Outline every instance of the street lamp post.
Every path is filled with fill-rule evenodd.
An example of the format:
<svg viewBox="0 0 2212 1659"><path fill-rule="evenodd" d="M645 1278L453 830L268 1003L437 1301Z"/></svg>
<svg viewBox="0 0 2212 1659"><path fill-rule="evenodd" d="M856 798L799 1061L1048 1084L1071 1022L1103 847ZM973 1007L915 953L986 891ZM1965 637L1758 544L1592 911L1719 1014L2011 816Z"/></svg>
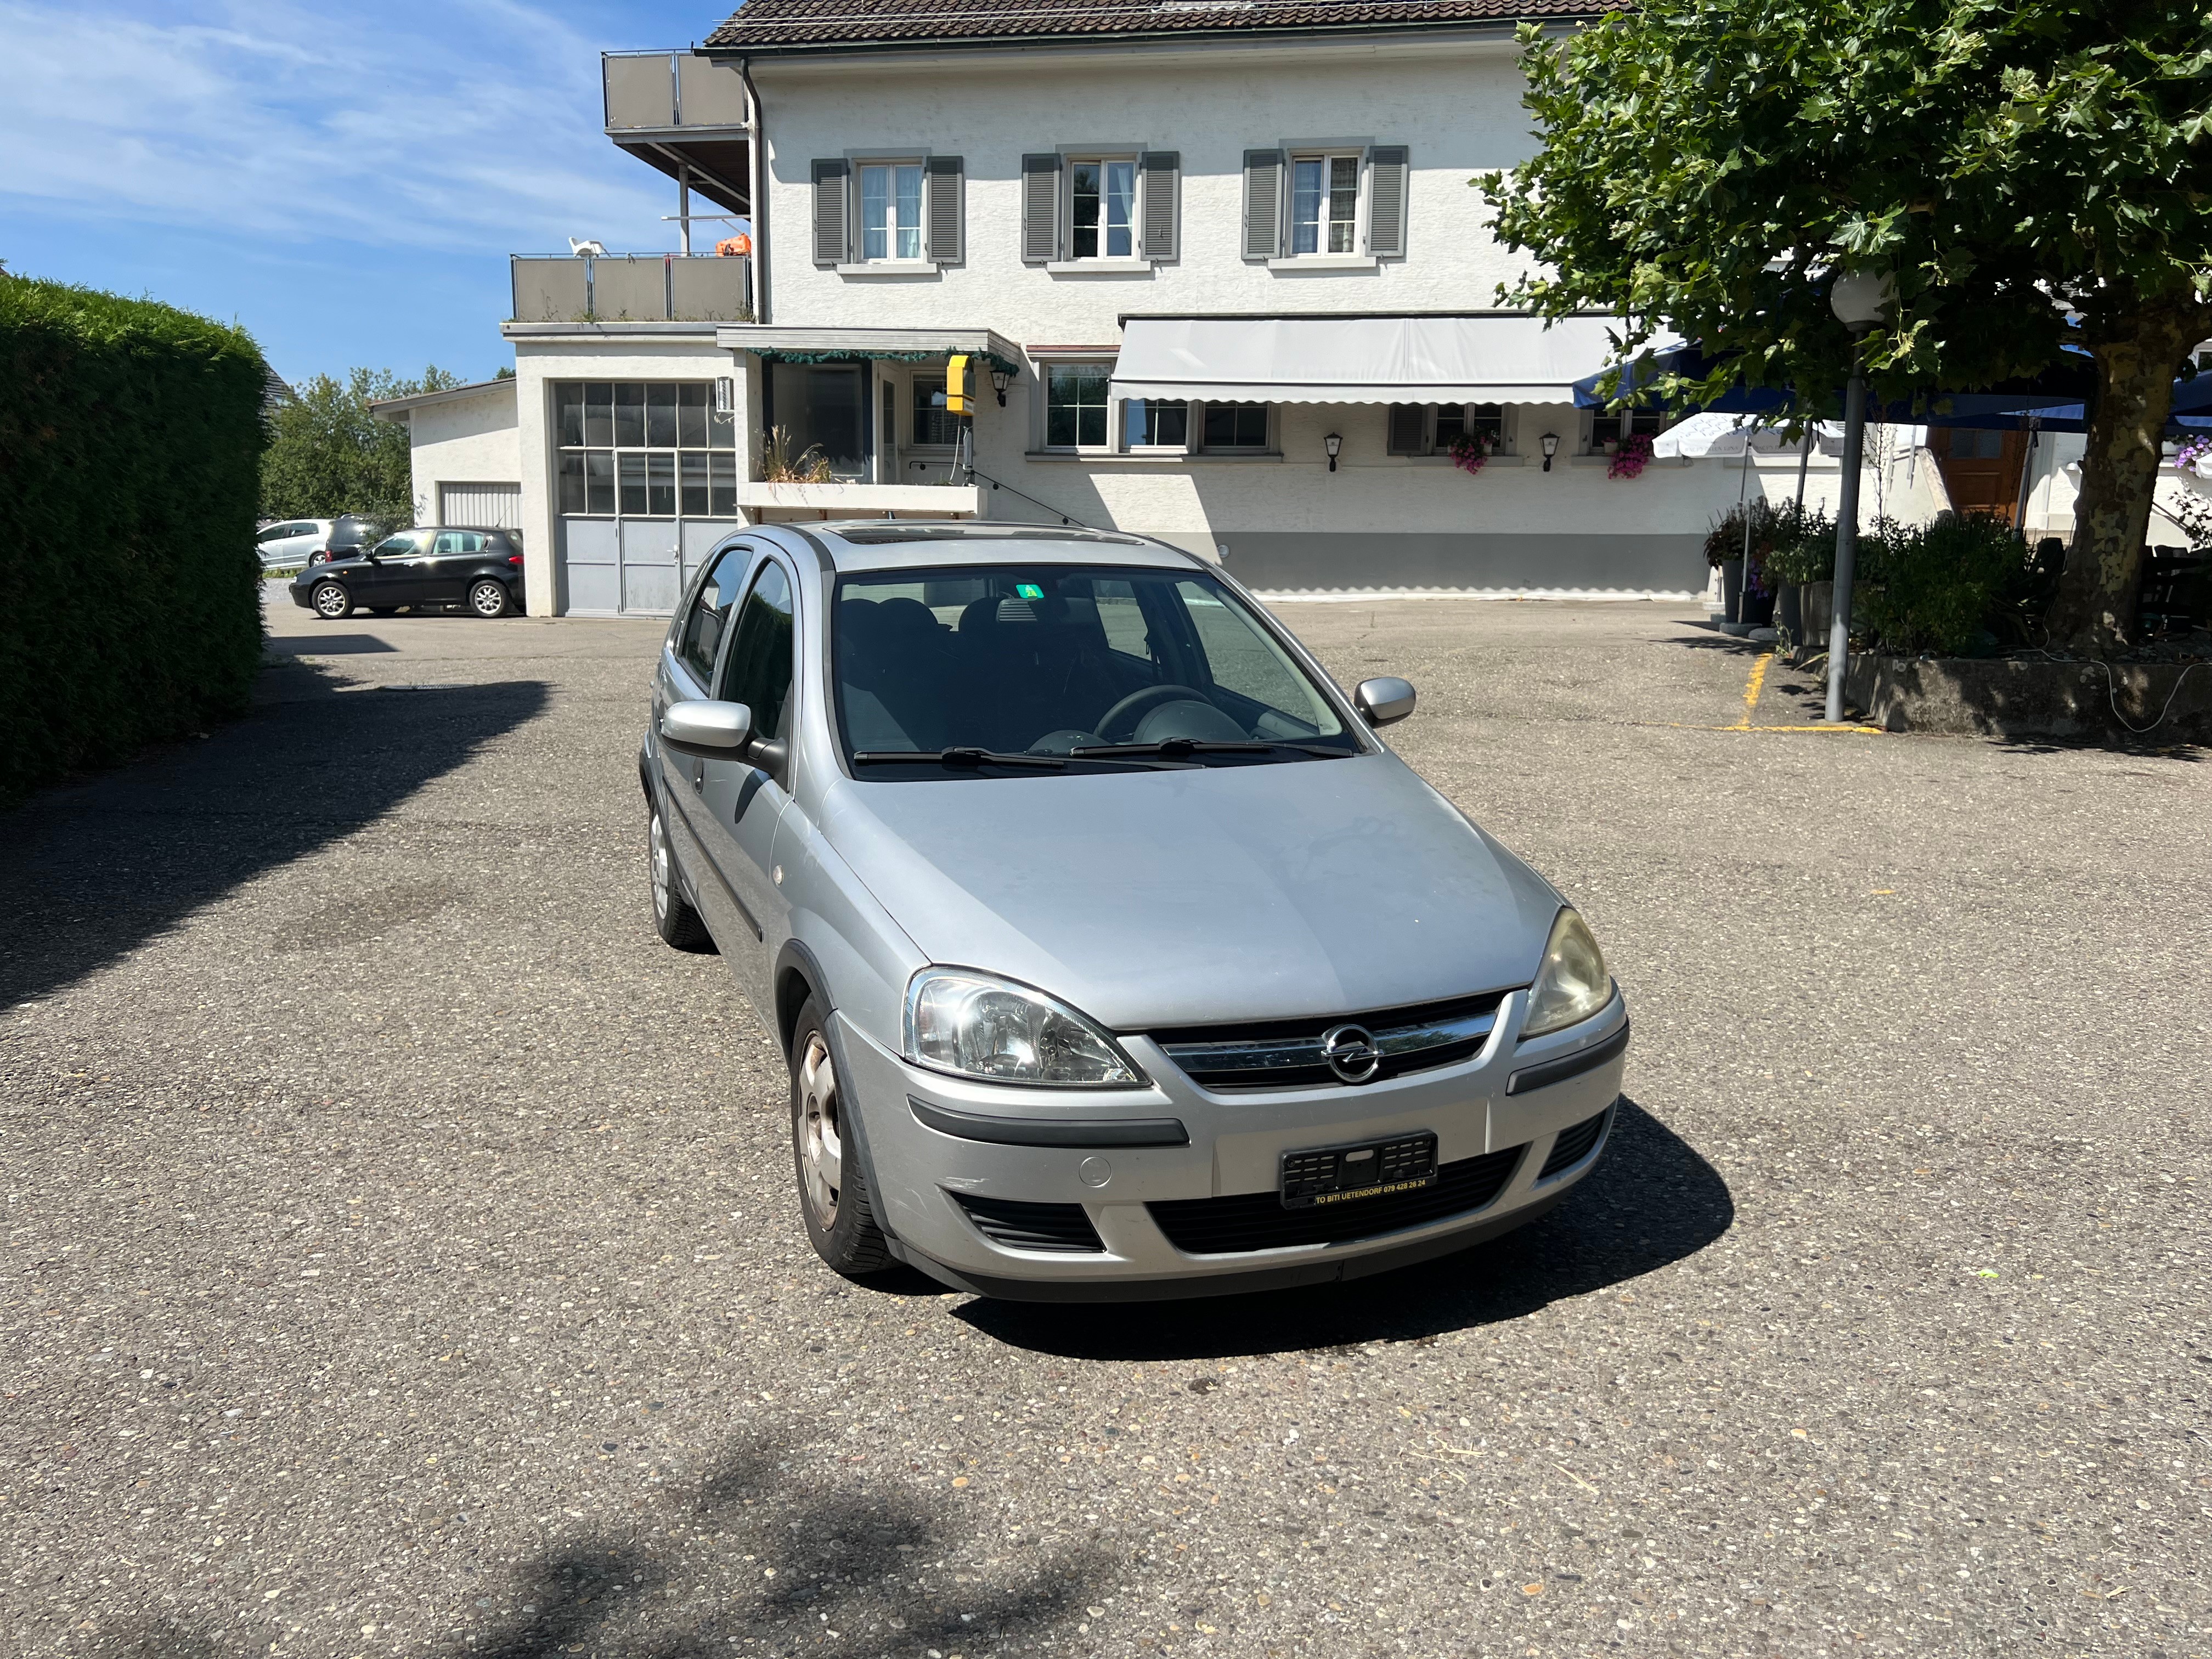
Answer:
<svg viewBox="0 0 2212 1659"><path fill-rule="evenodd" d="M1838 276L1831 287L1831 307L1853 334L1853 364L1845 398L1845 426L1832 591L1826 719L1832 724L1842 721L1857 529L1860 473L1863 456L1867 390L1863 362L1863 335L1881 322L1893 298L1893 284L1886 275L1848 271Z"/></svg>

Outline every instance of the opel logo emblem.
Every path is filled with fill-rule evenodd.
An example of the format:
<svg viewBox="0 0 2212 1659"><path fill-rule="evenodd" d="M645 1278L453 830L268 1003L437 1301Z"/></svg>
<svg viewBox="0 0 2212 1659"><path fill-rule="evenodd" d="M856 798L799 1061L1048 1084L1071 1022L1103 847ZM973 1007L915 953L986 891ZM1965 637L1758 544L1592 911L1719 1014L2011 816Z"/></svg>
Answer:
<svg viewBox="0 0 2212 1659"><path fill-rule="evenodd" d="M1382 1058L1370 1031L1356 1024L1343 1024L1326 1030L1322 1036L1322 1055L1335 1074L1346 1083L1363 1084L1376 1076Z"/></svg>

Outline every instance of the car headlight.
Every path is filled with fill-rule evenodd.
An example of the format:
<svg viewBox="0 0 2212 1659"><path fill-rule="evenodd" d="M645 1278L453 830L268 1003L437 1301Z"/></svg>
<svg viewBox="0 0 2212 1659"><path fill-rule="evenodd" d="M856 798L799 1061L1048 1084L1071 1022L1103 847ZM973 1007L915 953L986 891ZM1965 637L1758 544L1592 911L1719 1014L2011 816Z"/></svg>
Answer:
<svg viewBox="0 0 2212 1659"><path fill-rule="evenodd" d="M941 1071L997 1082L1049 1086L1141 1086L1147 1080L1105 1030L1067 1006L1030 987L969 969L933 967L918 971L908 986L904 1026L905 1054L909 1061Z"/></svg>
<svg viewBox="0 0 2212 1659"><path fill-rule="evenodd" d="M1553 1032L1585 1019L1602 1010L1612 998L1613 984L1596 940L1583 919L1572 908L1562 908L1553 925L1540 972L1530 993L1528 1012L1521 1033L1523 1039Z"/></svg>

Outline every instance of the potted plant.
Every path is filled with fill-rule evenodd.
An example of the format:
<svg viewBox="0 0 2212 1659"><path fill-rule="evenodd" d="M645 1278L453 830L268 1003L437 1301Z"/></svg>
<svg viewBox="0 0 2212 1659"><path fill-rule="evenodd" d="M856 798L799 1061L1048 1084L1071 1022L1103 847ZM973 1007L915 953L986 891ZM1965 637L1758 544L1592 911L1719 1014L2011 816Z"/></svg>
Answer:
<svg viewBox="0 0 2212 1659"><path fill-rule="evenodd" d="M1494 434L1486 432L1467 433L1453 440L1447 452L1454 465L1471 475L1478 475L1495 450L1497 440Z"/></svg>

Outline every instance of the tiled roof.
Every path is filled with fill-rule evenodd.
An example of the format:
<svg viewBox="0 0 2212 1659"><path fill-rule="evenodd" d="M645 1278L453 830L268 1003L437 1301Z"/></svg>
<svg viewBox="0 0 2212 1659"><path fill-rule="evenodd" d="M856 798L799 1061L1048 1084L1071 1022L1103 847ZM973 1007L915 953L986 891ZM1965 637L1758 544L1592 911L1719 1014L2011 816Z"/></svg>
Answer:
<svg viewBox="0 0 2212 1659"><path fill-rule="evenodd" d="M1397 31L1443 26L1589 18L1626 8L1628 0L749 0L704 43L709 48L757 48L770 52L818 47L951 41L962 43L1225 33Z"/></svg>

